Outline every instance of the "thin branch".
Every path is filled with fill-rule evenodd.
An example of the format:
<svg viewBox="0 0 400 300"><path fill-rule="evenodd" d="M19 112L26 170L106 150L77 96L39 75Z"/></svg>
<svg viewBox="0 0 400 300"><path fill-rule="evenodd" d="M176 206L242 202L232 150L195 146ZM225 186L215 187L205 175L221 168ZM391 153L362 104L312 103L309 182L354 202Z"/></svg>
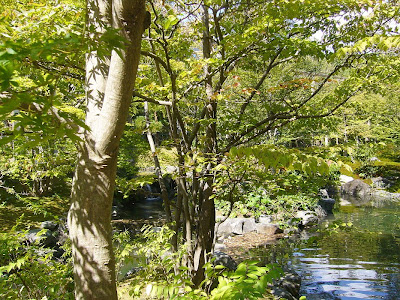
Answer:
<svg viewBox="0 0 400 300"><path fill-rule="evenodd" d="M243 134L233 143L229 144L224 150L224 152L228 152L231 147L247 143L272 129L280 128L284 126L293 121L303 119L314 119L327 117L333 115L336 110L342 106L352 97L361 90L361 86L351 93L343 100L334 107L328 112L323 114L313 115L302 115L290 114L278 116L275 118L267 118L257 124L264 124L271 121L264 129L258 131L257 133L243 141L240 141L244 136L251 132L250 131ZM273 125L278 119L286 120L274 126ZM251 131L254 131L256 128L253 126Z"/></svg>
<svg viewBox="0 0 400 300"><path fill-rule="evenodd" d="M297 106L296 110L300 109L302 107L319 93L320 91L331 78L336 73L345 66L349 64L350 57L354 59L351 61L354 61L355 57L351 55L346 58L346 59L342 64L336 65L334 69L326 76L322 82L312 94L308 97L301 103Z"/></svg>
<svg viewBox="0 0 400 300"><path fill-rule="evenodd" d="M275 61L279 56L283 50L283 48L280 48L270 62L259 81L258 82L253 89L253 90L249 96L242 105L240 111L238 119L236 126L239 127L242 121L242 117L246 109L250 102L253 98L258 90L262 85L272 69L275 65L274 64Z"/></svg>
<svg viewBox="0 0 400 300"><path fill-rule="evenodd" d="M167 65L164 60L155 54L147 51L140 51L141 55L149 57L153 59L163 66L167 73L170 73L171 71L169 67Z"/></svg>
<svg viewBox="0 0 400 300"><path fill-rule="evenodd" d="M155 100L157 99L155 99L141 94L135 91L133 92L133 96L139 98L143 100L133 100L133 102L143 102L145 101L156 104L161 105L171 106L173 104L169 101Z"/></svg>
<svg viewBox="0 0 400 300"><path fill-rule="evenodd" d="M176 115L177 120L180 128L181 130L182 136L186 149L189 150L191 145L189 142L186 129L185 126L185 124L181 115L180 111L176 108L174 111L174 112Z"/></svg>
<svg viewBox="0 0 400 300"><path fill-rule="evenodd" d="M38 61L32 61L32 64L37 67L50 71L56 72L64 76L80 80L84 80L86 76L66 71L63 71L51 66L50 66L44 62Z"/></svg>
<svg viewBox="0 0 400 300"><path fill-rule="evenodd" d="M20 280L27 291L27 292L29 296L34 296L31 293L30 287L29 286L26 282L21 275L18 270L15 273L16 275Z"/></svg>
<svg viewBox="0 0 400 300"><path fill-rule="evenodd" d="M201 6L202 5L201 2L197 5L197 7L191 11L188 12L186 16L178 20L178 21L173 27L169 36L168 35L168 39L171 39L175 33L178 28L180 24L180 23L185 22L183 21L187 19L191 16L194 15L194 14Z"/></svg>
<svg viewBox="0 0 400 300"><path fill-rule="evenodd" d="M213 71L209 73L209 76L213 76L218 73L222 68L226 71L224 72L230 72L234 67L235 63L241 59L242 57L243 59L244 54L248 54L250 52L254 49L255 43L252 43L252 44L246 47L230 58L220 66ZM202 84L208 79L204 77L198 81L191 83L189 87L182 93L182 95L181 99L185 98L189 92L191 92L193 89ZM220 85L216 84L216 89L214 92L219 90L220 89Z"/></svg>
<svg viewBox="0 0 400 300"><path fill-rule="evenodd" d="M258 133L255 137L251 137L244 142L240 142L242 138L254 131L258 128L269 122L271 122L262 133L264 133L271 129L270 127L275 121L279 119L292 120L292 121L298 118L297 114L298 110L302 107L317 95L333 75L337 73L340 69L349 64L350 59L352 59L351 62L357 58L353 56L349 56L343 63L336 66L327 76L314 92L297 106L291 110L287 112L275 115L272 115L262 120L235 136L235 137L228 145L224 150L226 151L226 148L230 148L236 145L245 143L260 135ZM315 118L319 118L332 114L330 113L320 115L316 115ZM246 104L246 101L242 106ZM337 107L339 107L343 104L341 104Z"/></svg>

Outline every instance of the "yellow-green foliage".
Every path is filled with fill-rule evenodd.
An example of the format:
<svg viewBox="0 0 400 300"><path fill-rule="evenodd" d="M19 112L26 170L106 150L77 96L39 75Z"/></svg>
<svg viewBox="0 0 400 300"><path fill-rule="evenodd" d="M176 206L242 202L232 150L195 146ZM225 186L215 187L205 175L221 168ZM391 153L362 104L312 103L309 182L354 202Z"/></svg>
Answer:
<svg viewBox="0 0 400 300"><path fill-rule="evenodd" d="M352 177L356 179L360 179L359 178L358 174L354 173L354 170L360 167L360 163L358 162L347 162L346 164L350 166L352 170L348 169L350 168L346 168L343 166L341 166L340 171L341 174Z"/></svg>
<svg viewBox="0 0 400 300"><path fill-rule="evenodd" d="M75 116L80 119L83 120L85 117L85 111L79 108L77 108L73 106L65 105L61 105L63 106L57 107L64 112L68 113Z"/></svg>
<svg viewBox="0 0 400 300"><path fill-rule="evenodd" d="M176 149L160 148L158 148L156 153L160 162L161 166L161 167L172 166L177 166L178 164L178 160ZM140 169L143 169L154 166L154 162L153 155L150 150L148 150L139 156L138 160L137 165Z"/></svg>
<svg viewBox="0 0 400 300"><path fill-rule="evenodd" d="M16 223L21 216L24 215L23 224L26 228L32 226L37 228L42 221L56 218L63 215L68 211L69 205L69 200L67 199L55 196L51 197L23 197L18 198L8 195L15 198L5 201L0 205L0 232L8 232Z"/></svg>
<svg viewBox="0 0 400 300"><path fill-rule="evenodd" d="M381 161L375 161L374 164L376 166L383 166L392 167L396 169L396 168L400 168L400 162L394 162L387 159L381 159Z"/></svg>

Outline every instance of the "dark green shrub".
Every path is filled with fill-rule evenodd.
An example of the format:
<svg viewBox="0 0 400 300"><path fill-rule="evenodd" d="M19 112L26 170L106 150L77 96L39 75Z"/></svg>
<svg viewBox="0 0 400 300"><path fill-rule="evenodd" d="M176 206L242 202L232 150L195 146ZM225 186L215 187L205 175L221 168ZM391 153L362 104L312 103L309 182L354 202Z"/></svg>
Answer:
<svg viewBox="0 0 400 300"><path fill-rule="evenodd" d="M73 282L72 267L72 263L54 259L52 250L35 244L29 245L23 242L25 238L26 232L16 232L15 229L8 233L0 233L0 299L73 299L73 290L74 286Z"/></svg>

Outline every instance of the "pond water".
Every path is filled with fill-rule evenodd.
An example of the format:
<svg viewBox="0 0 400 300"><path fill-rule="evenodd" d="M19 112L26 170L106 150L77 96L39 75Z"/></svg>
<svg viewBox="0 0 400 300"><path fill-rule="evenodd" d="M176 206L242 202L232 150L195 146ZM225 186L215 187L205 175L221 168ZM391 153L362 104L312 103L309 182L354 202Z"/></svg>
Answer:
<svg viewBox="0 0 400 300"><path fill-rule="evenodd" d="M283 239L279 243L256 249L250 250L244 258L257 259L264 263L276 262L281 265L287 264L302 277L302 284L300 294L307 297L307 300L321 300L340 299L344 300L365 299L384 299L389 300L400 299L400 203L377 201L370 202L357 199L340 199L340 203L334 212L334 216L328 217L317 232L303 232L302 239ZM161 200L155 198L146 200L136 204L139 208L141 218L159 218L163 213ZM134 218L139 216L129 216Z"/></svg>
<svg viewBox="0 0 400 300"><path fill-rule="evenodd" d="M400 205L395 203L381 202L377 201L363 204L355 200L350 201L341 199L340 208L335 212L334 217L328 219L326 224L332 224L329 228L305 242L300 243L294 248L289 262L292 266L302 277L301 295L305 295L309 299L347 299L400 299Z"/></svg>

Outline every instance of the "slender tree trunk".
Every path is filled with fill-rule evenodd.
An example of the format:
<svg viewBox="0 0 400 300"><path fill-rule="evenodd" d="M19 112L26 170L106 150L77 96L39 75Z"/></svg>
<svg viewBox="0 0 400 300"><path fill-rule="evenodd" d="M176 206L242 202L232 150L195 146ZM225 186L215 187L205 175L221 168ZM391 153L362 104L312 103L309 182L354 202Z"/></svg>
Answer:
<svg viewBox="0 0 400 300"><path fill-rule="evenodd" d="M324 143L325 147L328 147L329 145L329 138L330 137L326 136L324 138Z"/></svg>
<svg viewBox="0 0 400 300"><path fill-rule="evenodd" d="M209 261L209 255L212 251L214 238L215 216L215 208L214 201L211 197L213 191L214 179L212 168L214 164L210 161L205 171L206 175L199 187L201 196L199 196L199 218L197 226L197 230L196 245L194 255L194 276L193 283L197 286L204 280L204 272L203 265ZM211 156L217 152L216 131L216 116L217 104L213 96L213 90L212 79L209 66L207 64L204 69L205 75L205 87L207 99L206 118L213 120L206 128L206 134L205 149L206 156ZM205 59L210 58L211 49L209 16L208 7L203 4L203 55Z"/></svg>
<svg viewBox="0 0 400 300"><path fill-rule="evenodd" d="M146 124L146 133L148 141L152 154L155 166L155 172L160 186L161 192L161 197L163 201L165 213L166 213L166 220L169 224L172 220L170 205L170 202L168 196L168 192L162 174L162 172L157 153L156 152L155 144L153 138L150 128L150 121L149 114L148 103L149 102L145 101L144 105Z"/></svg>
<svg viewBox="0 0 400 300"><path fill-rule="evenodd" d="M72 201L68 219L74 265L75 293L76 299L99 299L110 300L117 299L115 266L112 245L111 210L112 205L117 164L117 156L119 143L127 117L139 60L141 36L143 32L143 24L145 16L144 0L87 0L89 37L92 41L96 41L110 25L120 30L120 34L126 39L125 46L117 51L112 51L109 57L99 56L95 49L88 54L86 68L86 92L87 102L86 125L91 129L83 131L82 140L78 148L78 158L71 195ZM93 48L104 46L93 44Z"/></svg>
<svg viewBox="0 0 400 300"><path fill-rule="evenodd" d="M370 133L371 125L371 121L369 118L367 121L368 130L368 134L367 132L368 136ZM367 135L365 138L365 142L369 142L369 138Z"/></svg>
<svg viewBox="0 0 400 300"><path fill-rule="evenodd" d="M348 139L347 126L347 119L345 114L343 114L344 130L344 143L348 143Z"/></svg>

